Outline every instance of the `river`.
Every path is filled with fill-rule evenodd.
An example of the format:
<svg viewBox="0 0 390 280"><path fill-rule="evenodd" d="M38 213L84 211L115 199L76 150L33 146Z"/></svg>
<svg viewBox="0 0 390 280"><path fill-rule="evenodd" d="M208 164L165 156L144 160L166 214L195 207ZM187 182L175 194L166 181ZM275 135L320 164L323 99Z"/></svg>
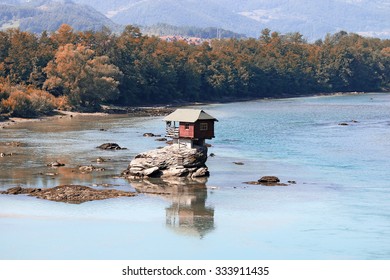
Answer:
<svg viewBox="0 0 390 280"><path fill-rule="evenodd" d="M216 138L210 141L209 153L216 154L207 161L211 175L206 182L186 185L170 195L140 194L136 197L112 199L75 204L48 201L22 195L14 196L0 195L0 259L250 259L375 259L390 259L390 174L389 169L390 147L390 94L372 93L368 94L267 100L201 106L220 121L216 123ZM144 133L164 134L165 125L161 117L144 117L132 118L122 115L67 117L37 122L17 124L0 130L0 152L12 152L13 156L0 158L0 191L14 186L33 187L52 187L63 184L80 184L97 188L114 188L136 192L136 186L118 176L136 154L166 144L151 137L143 137ZM269 187L242 183L256 180L265 175L278 176L282 182L297 181L287 186ZM77 171L77 166L90 164L104 167L106 171L83 174ZM105 151L95 148L105 142L115 142L128 150ZM53 169L45 165L56 160L65 163L64 167ZM21 142L21 148L5 145L13 141ZM98 157L106 158L106 163L95 163Z"/></svg>

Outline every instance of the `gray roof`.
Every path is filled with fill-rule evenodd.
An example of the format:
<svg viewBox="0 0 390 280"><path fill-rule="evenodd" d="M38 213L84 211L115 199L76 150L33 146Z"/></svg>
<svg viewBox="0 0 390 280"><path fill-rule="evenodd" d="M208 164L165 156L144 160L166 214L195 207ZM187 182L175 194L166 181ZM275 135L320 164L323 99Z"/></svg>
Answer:
<svg viewBox="0 0 390 280"><path fill-rule="evenodd" d="M171 121L188 122L193 123L197 121L198 120L211 120L218 121L217 119L208 114L202 110L196 109L178 109L172 113L164 118L164 121Z"/></svg>

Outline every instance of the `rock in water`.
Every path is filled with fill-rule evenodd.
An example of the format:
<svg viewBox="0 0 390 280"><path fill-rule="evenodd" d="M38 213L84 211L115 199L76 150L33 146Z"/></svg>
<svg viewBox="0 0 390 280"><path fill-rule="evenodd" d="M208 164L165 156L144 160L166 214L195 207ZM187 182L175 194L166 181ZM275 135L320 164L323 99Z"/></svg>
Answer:
<svg viewBox="0 0 390 280"><path fill-rule="evenodd" d="M61 163L58 161L53 161L55 162L51 162L47 164L47 166L52 167L61 167L66 165L62 163Z"/></svg>
<svg viewBox="0 0 390 280"><path fill-rule="evenodd" d="M117 143L105 143L101 145L97 147L97 148L105 150L123 150L127 148L124 148L120 147Z"/></svg>
<svg viewBox="0 0 390 280"><path fill-rule="evenodd" d="M265 176L261 177L258 181L259 183L268 184L275 184L280 182L280 179L278 177L274 176Z"/></svg>
<svg viewBox="0 0 390 280"><path fill-rule="evenodd" d="M89 187L77 185L64 185L51 188L44 189L38 188L25 188L17 187L11 188L6 191L0 192L2 194L16 195L21 194L25 194L30 196L34 196L38 198L54 201L60 202L75 203L81 203L89 201L106 199L120 197L131 197L136 195L135 193L112 189L108 190L102 190L94 189Z"/></svg>
<svg viewBox="0 0 390 280"><path fill-rule="evenodd" d="M207 167L205 163L207 159L207 147L196 146L195 148L189 148L184 145L175 144L159 149L153 150L139 154L131 161L127 169L121 174L128 178L151 177L200 177L208 176L209 174Z"/></svg>

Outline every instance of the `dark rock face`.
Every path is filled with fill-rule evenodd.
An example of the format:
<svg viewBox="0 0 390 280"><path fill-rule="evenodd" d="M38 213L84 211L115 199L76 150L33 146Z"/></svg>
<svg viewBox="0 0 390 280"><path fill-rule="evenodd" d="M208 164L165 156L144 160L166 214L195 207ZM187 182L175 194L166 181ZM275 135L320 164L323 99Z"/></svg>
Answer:
<svg viewBox="0 0 390 280"><path fill-rule="evenodd" d="M201 177L208 176L209 174L207 167L205 163L207 159L207 148L198 146L195 148L189 148L183 145L175 144L139 154L131 161L127 169L121 174L128 178L157 177Z"/></svg>
<svg viewBox="0 0 390 280"><path fill-rule="evenodd" d="M105 143L101 145L97 147L97 148L105 150L124 150L127 148L123 148L118 145L119 144L113 143Z"/></svg>
<svg viewBox="0 0 390 280"><path fill-rule="evenodd" d="M34 196L38 198L59 202L76 203L82 203L87 201L100 200L119 197L131 197L137 195L134 193L111 189L109 190L99 190L84 186L76 185L65 185L47 189L33 188L27 188L17 187L11 188L6 191L0 193L5 194L11 195L26 194L30 196Z"/></svg>

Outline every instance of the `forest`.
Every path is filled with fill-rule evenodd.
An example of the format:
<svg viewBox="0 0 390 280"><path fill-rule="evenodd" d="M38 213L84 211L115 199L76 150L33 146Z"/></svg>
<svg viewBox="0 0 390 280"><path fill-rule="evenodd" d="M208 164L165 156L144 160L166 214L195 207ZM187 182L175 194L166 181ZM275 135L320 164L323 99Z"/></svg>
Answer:
<svg viewBox="0 0 390 280"><path fill-rule="evenodd" d="M143 35L137 27L127 26L121 34L116 34L105 28L100 31L89 31L79 32L64 24L54 33L44 32L38 35L14 29L0 32L0 114L7 116L32 117L49 114L55 109L86 111L98 111L102 104L129 106L161 104L179 104L185 102L229 101L246 99L290 97L323 93L341 92L386 91L390 89L390 40L363 37L359 35L342 31L309 44L300 33L281 34L267 29L259 31L259 38L211 40L200 45L190 45L181 41L167 42L157 37Z"/></svg>

